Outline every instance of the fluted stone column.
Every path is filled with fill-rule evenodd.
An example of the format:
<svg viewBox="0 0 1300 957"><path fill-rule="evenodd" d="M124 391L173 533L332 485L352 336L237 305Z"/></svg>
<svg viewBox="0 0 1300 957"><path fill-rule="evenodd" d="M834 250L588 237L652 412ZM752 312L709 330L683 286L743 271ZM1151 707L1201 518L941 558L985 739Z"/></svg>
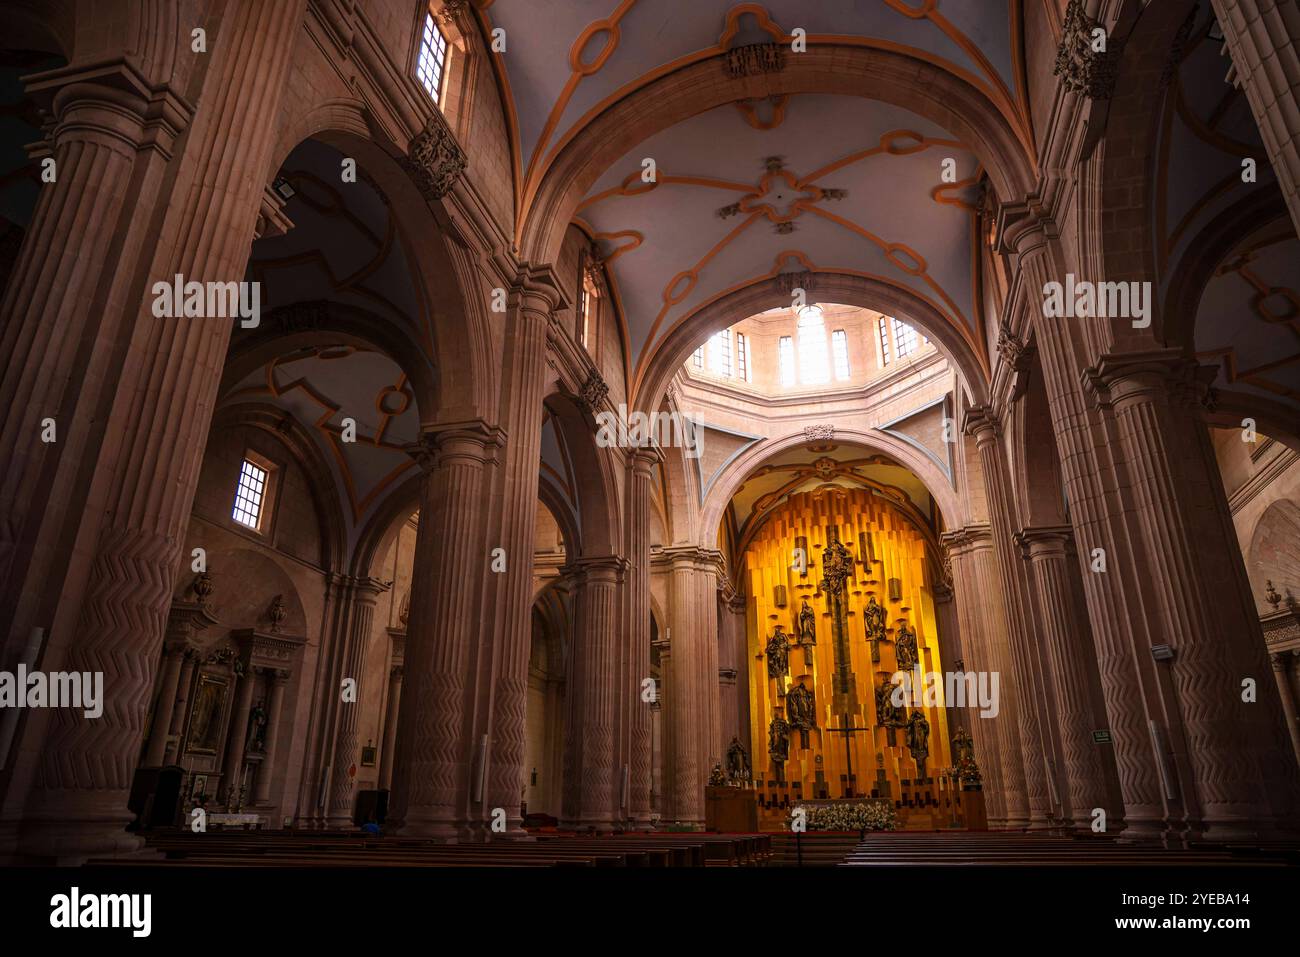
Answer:
<svg viewBox="0 0 1300 957"><path fill-rule="evenodd" d="M750 720L748 641L746 614L749 600L743 595L732 595L728 603L726 619L730 622L733 659L736 676L736 714L733 720L735 727L734 734L738 737L748 753L752 754ZM729 747L731 735L723 733L724 744Z"/></svg>
<svg viewBox="0 0 1300 957"><path fill-rule="evenodd" d="M744 598L727 585L722 591L719 608L721 619L718 635L718 693L720 722L716 758L724 762L731 740L740 737L743 723L741 698L745 683L743 672L746 664L743 611L745 606ZM747 699L743 710L747 712Z"/></svg>
<svg viewBox="0 0 1300 957"><path fill-rule="evenodd" d="M1238 84L1244 91L1296 228L1300 232L1300 6L1288 0L1212 0L1213 9L1226 41Z"/></svg>
<svg viewBox="0 0 1300 957"><path fill-rule="evenodd" d="M566 683L568 715L566 747L571 753L565 762L566 772L564 819L572 826L607 831L613 828L617 784L614 763L614 725L619 689L617 660L617 589L626 564L621 558L608 556L579 559L576 600L577 610L573 647L570 654L569 675Z"/></svg>
<svg viewBox="0 0 1300 957"><path fill-rule="evenodd" d="M164 646L164 658L160 682L160 691L155 705L150 734L143 763L143 767L158 767L162 765L166 750L170 727L182 670L182 664L185 658L186 646L180 643L172 643Z"/></svg>
<svg viewBox="0 0 1300 957"><path fill-rule="evenodd" d="M1270 654L1270 661L1275 675L1294 754L1300 761L1300 721L1297 717L1297 710L1295 697L1290 680L1291 665L1298 658L1294 650Z"/></svg>
<svg viewBox="0 0 1300 957"><path fill-rule="evenodd" d="M396 735L404 672L404 665L394 663L390 668L387 701L384 722L382 745L382 765L379 783L379 788L391 790L393 775Z"/></svg>
<svg viewBox="0 0 1300 957"><path fill-rule="evenodd" d="M981 769L988 822L993 829L1024 826L1028 819L1018 749L1012 736L1009 742L1006 730L1014 730L1004 710L1002 670L993 643L993 634L1004 627L1005 616L998 589L991 533L987 525L970 525L945 533L943 540L948 549L952 566L954 591L963 643L963 660L966 671L999 674L998 716L983 717L977 704L968 707L969 731L974 741L977 763Z"/></svg>
<svg viewBox="0 0 1300 957"><path fill-rule="evenodd" d="M241 786L249 718L256 679L255 673L245 664L242 668L237 666L235 672L236 695L227 730L226 748L222 766L223 782L228 803L235 789Z"/></svg>
<svg viewBox="0 0 1300 957"><path fill-rule="evenodd" d="M717 701L717 621L716 598L719 555L712 551L691 546L664 550L672 562L671 654L668 667L668 685L664 693L667 749L672 759L663 788L672 791L672 819L687 825L702 825L704 820L704 788L719 741L719 711Z"/></svg>
<svg viewBox="0 0 1300 957"><path fill-rule="evenodd" d="M1045 760L1050 750L1043 732L1041 710L1048 698L1046 686L1035 672L1031 642L1035 624L1033 603L1026 592L1024 570L1013 541L1014 509L1010 496L1005 457L1000 440L1002 428L989 407L974 407L968 411L964 429L976 439L990 509L990 526L1004 601L1006 630L993 633L992 649L1002 671L1002 703L1016 723L1030 827L1042 827L1048 825L1051 809Z"/></svg>
<svg viewBox="0 0 1300 957"><path fill-rule="evenodd" d="M495 461L504 436L480 421L429 431L411 451L422 468L420 511L412 573L410 610L403 656L403 687L398 714L390 818L404 835L455 838L468 812L473 743L468 732L466 696L469 691L471 646L481 628L480 587L493 576L490 550L484 537ZM506 568L523 565L531 575L530 564L508 551Z"/></svg>
<svg viewBox="0 0 1300 957"><path fill-rule="evenodd" d="M269 803L272 778L277 769L280 743L280 724L283 708L284 692L290 676L290 672L282 669L268 669L266 673L270 686L267 710L267 724L263 758L254 788L253 803L263 805Z"/></svg>
<svg viewBox="0 0 1300 957"><path fill-rule="evenodd" d="M364 578L352 581L349 598L349 621L345 636L341 682L328 692L340 696L334 744L327 825L335 827L350 827L353 822L352 812L355 795L355 769L359 755L358 727L363 697L369 689L363 684L364 657L374 624L374 612L379 597L389 586L374 579ZM354 682L354 696L342 697L342 681Z"/></svg>
<svg viewBox="0 0 1300 957"><path fill-rule="evenodd" d="M1206 836L1212 839L1248 838L1293 826L1300 786L1295 762L1288 760L1289 740L1275 683L1266 679L1265 644L1206 426L1199 416L1199 371L1188 365L1178 349L1104 356L1089 378L1102 402L1113 411L1126 472L1131 478L1130 517L1141 539L1140 565L1134 571L1158 611L1161 642L1174 648L1174 659L1163 666L1174 689L1187 750L1173 759L1190 767ZM1255 680L1259 699L1244 702L1240 687L1246 677Z"/></svg>
<svg viewBox="0 0 1300 957"><path fill-rule="evenodd" d="M652 449L635 449L629 454L627 504L627 556L629 563L626 576L628 661L627 694L623 704L630 733L628 813L634 826L642 830L651 823L650 793L652 784L651 723L650 702L643 700L642 681L650 676L651 652L650 641L651 511L653 498L652 471L658 456Z"/></svg>
<svg viewBox="0 0 1300 957"><path fill-rule="evenodd" d="M174 698L168 720L169 730L163 760L164 764L179 763L182 736L187 715L187 710L197 669L197 653L192 649L187 649L184 654L180 678L178 682L178 692Z"/></svg>
<svg viewBox="0 0 1300 957"><path fill-rule="evenodd" d="M1018 541L1031 565L1042 614L1042 640L1046 644L1055 681L1056 713L1063 753L1069 823L1078 831L1090 831L1093 808L1106 809L1108 818L1117 819L1121 809L1108 808L1106 783L1101 758L1090 733L1097 725L1093 713L1088 677L1090 648L1079 624L1080 609L1074 608L1066 550L1070 535L1069 527L1026 528L1018 534Z"/></svg>
<svg viewBox="0 0 1300 957"><path fill-rule="evenodd" d="M553 312L563 300L559 283L548 268L521 273L509 296L503 377L503 418L507 438L499 520L494 535L508 557L507 571L495 583L497 622L493 637L497 645L491 682L490 758L486 793L480 810L484 821L490 818L496 808L504 809L508 835L524 836L520 811L521 791L525 777L525 727L528 664L530 653L533 551L544 398L547 385L547 336Z"/></svg>
<svg viewBox="0 0 1300 957"><path fill-rule="evenodd" d="M39 417L67 409L57 465L39 452L40 430L21 431L3 457L49 492L45 501L28 492L3 496L27 517L8 521L6 539L24 542L9 558L5 594L26 596L11 625L23 636L42 618L49 623L48 668L102 673L110 701L102 716L91 721L76 709L61 709L28 726L27 733L45 735L5 785L3 817L23 819L18 848L27 858L73 860L137 847L138 839L124 832L127 798L166 619L222 366L235 320L154 317L152 283L179 274L191 282L242 280L265 188L289 62L307 1L231 0L213 31L197 110L170 168L124 164L141 140L171 126L163 106L139 108L148 88L120 69L114 79L136 100L98 117L71 115L61 108L81 98L86 84L72 82L55 93L56 106L73 125L95 131L100 144L65 165L78 173L58 186L66 204L83 193L84 213L51 229L37 222L31 236L60 240L26 258L12 281L20 314L14 335L21 344L7 366L4 400ZM36 290L52 281L68 290L57 313L81 312L93 326L48 323L49 298ZM143 200L127 226L112 211L129 209L132 184ZM36 363L53 386L20 381ZM101 222L92 209L114 194L109 217ZM121 147L106 143L125 122L131 127ZM88 501L86 509L64 513L68 501ZM41 344L35 326L48 326L51 337ZM152 205L155 196L168 202L165 215ZM52 201L41 210L42 221L55 213ZM82 176L77 163L100 164ZM21 811L12 797L26 794Z"/></svg>
<svg viewBox="0 0 1300 957"><path fill-rule="evenodd" d="M932 594L941 661L946 671L955 672L959 670L958 662L964 663L958 614L955 598L955 592L950 579L946 581L936 581L932 587ZM959 726L969 731L972 722L971 715L979 713L969 711L966 705L958 707L954 700L948 699L945 703L950 737Z"/></svg>
<svg viewBox="0 0 1300 957"><path fill-rule="evenodd" d="M1112 496L1117 483L1111 451L1117 443L1084 393L1081 380L1099 332L1085 323L1043 318L1037 293L1049 282L1061 282L1067 272L1047 234L1053 227L1026 207L1011 207L1005 218L1022 217L1002 228L1004 248L1016 254L1017 267L1031 296L1027 307L1034 326L1073 529L1083 568L1083 584L1124 805L1125 838L1152 841L1182 818L1180 801L1165 797L1148 720L1161 715L1168 705L1156 679L1149 648L1161 641L1152 634L1143 611L1144 592L1135 586L1146 574L1135 574L1131 522ZM1107 572L1096 571L1098 548L1104 554Z"/></svg>

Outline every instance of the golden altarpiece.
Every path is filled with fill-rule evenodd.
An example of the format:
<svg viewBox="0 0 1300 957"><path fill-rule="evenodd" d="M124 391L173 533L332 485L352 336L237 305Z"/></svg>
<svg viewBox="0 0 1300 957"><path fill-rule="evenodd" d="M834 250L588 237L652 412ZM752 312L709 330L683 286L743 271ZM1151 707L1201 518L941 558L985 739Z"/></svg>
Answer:
<svg viewBox="0 0 1300 957"><path fill-rule="evenodd" d="M742 542L750 601L747 629L753 774L764 827L783 826L795 804L829 800L881 800L894 804L900 826L946 826L952 804L943 794L954 782L942 773L952 765L941 678L928 701L921 686L913 689L910 703L900 707L891 678L899 671L942 674L927 563L933 560L934 539L920 515L901 492L886 486L851 488L830 484L791 496Z"/></svg>

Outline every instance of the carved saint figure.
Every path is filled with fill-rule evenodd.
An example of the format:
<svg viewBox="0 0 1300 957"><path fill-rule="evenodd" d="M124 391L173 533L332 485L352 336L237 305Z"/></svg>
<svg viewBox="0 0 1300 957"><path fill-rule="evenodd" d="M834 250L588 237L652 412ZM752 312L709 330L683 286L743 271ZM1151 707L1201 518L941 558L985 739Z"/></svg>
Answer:
<svg viewBox="0 0 1300 957"><path fill-rule="evenodd" d="M921 775L923 778L925 761L928 756L928 740L930 728L928 721L919 709L914 709L907 724L906 741L909 751L916 762Z"/></svg>
<svg viewBox="0 0 1300 957"><path fill-rule="evenodd" d="M741 782L750 780L752 772L749 755L738 737L733 737L727 751L727 771L729 779L734 782Z"/></svg>
<svg viewBox="0 0 1300 957"><path fill-rule="evenodd" d="M726 786L727 782L720 762L715 762L711 770L708 785L712 787L717 787Z"/></svg>
<svg viewBox="0 0 1300 957"><path fill-rule="evenodd" d="M883 727L902 728L906 722L905 714L902 708L895 704L893 700L893 693L896 687L890 681L884 681L875 690L878 723Z"/></svg>
<svg viewBox="0 0 1300 957"><path fill-rule="evenodd" d="M789 748L790 726L778 711L772 718L769 725L769 755L773 761L782 764L788 760Z"/></svg>
<svg viewBox="0 0 1300 957"><path fill-rule="evenodd" d="M886 613L884 607L879 604L873 594L869 598L868 602L864 609L864 622L867 641L879 641L885 639L885 631Z"/></svg>
<svg viewBox="0 0 1300 957"><path fill-rule="evenodd" d="M898 670L903 671L911 671L918 662L918 649L916 635L905 620L900 624L895 642L895 651Z"/></svg>
<svg viewBox="0 0 1300 957"><path fill-rule="evenodd" d="M805 598L798 616L799 634L799 640L803 645L816 645L815 622L815 614Z"/></svg>
<svg viewBox="0 0 1300 957"><path fill-rule="evenodd" d="M783 631L783 627L779 624L775 627L775 632L766 645L767 671L770 679L780 679L789 673L788 661L789 653L789 642L788 637Z"/></svg>
<svg viewBox="0 0 1300 957"><path fill-rule="evenodd" d="M974 761L974 747L972 738L964 728L959 726L953 737L953 749L957 764L959 765Z"/></svg>
<svg viewBox="0 0 1300 957"><path fill-rule="evenodd" d="M801 678L798 686L790 690L786 696L786 708L789 715L789 724L793 728L805 731L817 727L816 714L815 693L805 687Z"/></svg>
<svg viewBox="0 0 1300 957"><path fill-rule="evenodd" d="M263 752L265 748L265 740L267 728L267 713L260 701L253 708L250 713L249 724L246 746L246 751L257 752Z"/></svg>

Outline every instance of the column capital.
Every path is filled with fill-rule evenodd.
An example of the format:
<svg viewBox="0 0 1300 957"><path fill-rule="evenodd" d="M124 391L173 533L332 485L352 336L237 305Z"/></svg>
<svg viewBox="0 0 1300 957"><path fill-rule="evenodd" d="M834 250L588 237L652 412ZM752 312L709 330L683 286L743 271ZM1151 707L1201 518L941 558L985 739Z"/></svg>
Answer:
<svg viewBox="0 0 1300 957"><path fill-rule="evenodd" d="M581 556L567 567L573 568L579 581L584 583L588 582L614 584L622 580L630 563L625 557L613 555Z"/></svg>
<svg viewBox="0 0 1300 957"><path fill-rule="evenodd" d="M991 545L992 535L990 526L986 524L971 524L944 533L940 538L941 543L955 553L959 554L969 548L984 545Z"/></svg>
<svg viewBox="0 0 1300 957"><path fill-rule="evenodd" d="M977 445L981 447L996 440L1001 435L1001 424L998 416L992 406L986 404L973 406L967 409L963 424L963 432L975 438Z"/></svg>
<svg viewBox="0 0 1300 957"><path fill-rule="evenodd" d="M1068 545L1072 538L1072 530L1070 526L1049 526L1027 527L1013 534L1013 540L1020 550L1023 557L1028 560L1034 560L1057 556L1064 557Z"/></svg>
<svg viewBox="0 0 1300 957"><path fill-rule="evenodd" d="M655 465L661 463L664 459L664 453L657 446L650 445L646 446L630 446L626 451L627 460L636 475L649 476Z"/></svg>
<svg viewBox="0 0 1300 957"><path fill-rule="evenodd" d="M666 548L662 550L662 555L671 562L674 569L681 565L690 565L700 570L713 571L717 574L721 575L725 574L725 558L719 550L693 545L680 545Z"/></svg>
<svg viewBox="0 0 1300 957"><path fill-rule="evenodd" d="M427 475L446 462L457 460L487 465L495 461L498 451L505 446L506 434L501 428L491 425L480 419L436 424L424 427L416 441L407 445L405 450Z"/></svg>
<svg viewBox="0 0 1300 957"><path fill-rule="evenodd" d="M1084 370L1081 376L1085 392L1098 408L1121 408L1138 401L1150 400L1158 396L1172 396L1183 405L1213 408L1217 394L1210 384L1218 373L1214 367L1201 365L1180 349L1172 348L1104 354L1095 365Z"/></svg>
<svg viewBox="0 0 1300 957"><path fill-rule="evenodd" d="M1048 213L1045 202L1038 194L1029 194L1019 200L999 203L996 213L994 231L994 248L998 253L1024 255L1054 239L1058 234L1057 226Z"/></svg>

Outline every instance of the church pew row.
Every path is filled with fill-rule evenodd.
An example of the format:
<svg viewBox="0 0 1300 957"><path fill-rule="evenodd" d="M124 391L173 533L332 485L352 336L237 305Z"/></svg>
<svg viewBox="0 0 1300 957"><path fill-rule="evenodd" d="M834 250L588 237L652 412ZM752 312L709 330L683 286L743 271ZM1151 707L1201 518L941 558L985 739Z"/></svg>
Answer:
<svg viewBox="0 0 1300 957"><path fill-rule="evenodd" d="M149 834L147 844L152 853L130 860L128 865L170 863L189 866L570 866L643 867L738 866L765 863L771 852L768 835L652 834L626 834L603 836L549 834L538 840L501 840L484 844L447 845L417 838L377 837L349 832L255 832L233 830L194 834L182 831ZM97 866L113 866L123 862L117 858L90 862Z"/></svg>
<svg viewBox="0 0 1300 957"><path fill-rule="evenodd" d="M1109 838L1077 838L990 832L955 834L880 833L871 835L847 855L843 865L872 867L933 866L1194 866L1242 864L1286 866L1289 856L1282 848L1271 854L1249 856L1234 854L1230 848L1202 846L1188 850L1175 850L1149 846L1120 844Z"/></svg>

